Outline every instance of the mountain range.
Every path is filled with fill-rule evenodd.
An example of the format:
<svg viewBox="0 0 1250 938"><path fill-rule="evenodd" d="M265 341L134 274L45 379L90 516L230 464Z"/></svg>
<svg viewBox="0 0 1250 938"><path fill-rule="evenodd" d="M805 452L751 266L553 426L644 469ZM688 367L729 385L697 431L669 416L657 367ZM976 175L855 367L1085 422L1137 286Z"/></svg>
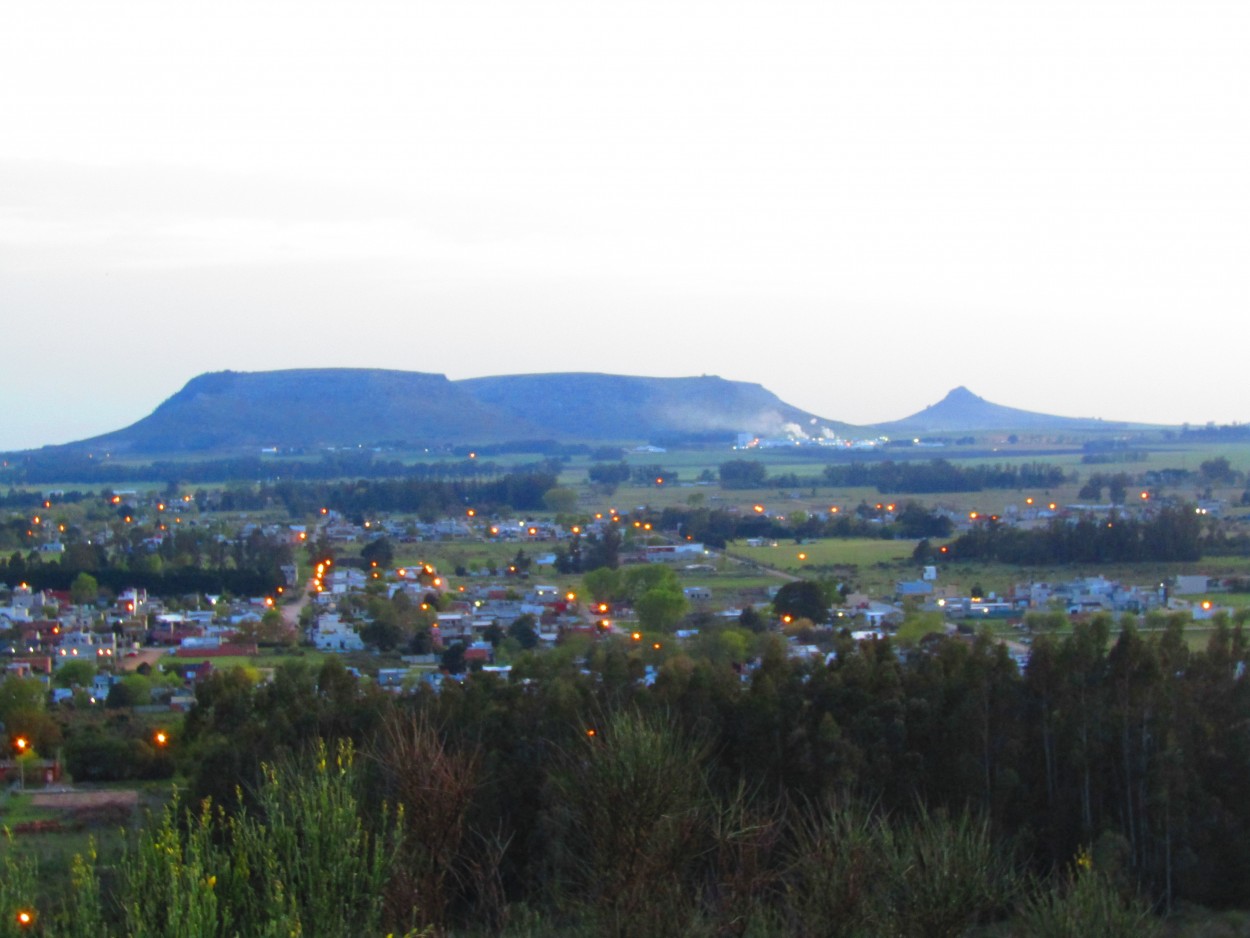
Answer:
<svg viewBox="0 0 1250 938"><path fill-rule="evenodd" d="M227 371L199 375L141 420L126 428L54 449L73 451L105 449L119 456L221 451L261 447L291 448L389 443L397 445L482 445L512 441L619 442L670 439L731 439L738 433L768 436L856 437L1006 429L1108 430L1128 425L1043 415L993 404L960 387L942 401L906 419L865 429L823 418L785 402L760 385L715 377L660 378L586 373L524 374L452 381L440 374L374 369L299 369L248 373Z"/></svg>

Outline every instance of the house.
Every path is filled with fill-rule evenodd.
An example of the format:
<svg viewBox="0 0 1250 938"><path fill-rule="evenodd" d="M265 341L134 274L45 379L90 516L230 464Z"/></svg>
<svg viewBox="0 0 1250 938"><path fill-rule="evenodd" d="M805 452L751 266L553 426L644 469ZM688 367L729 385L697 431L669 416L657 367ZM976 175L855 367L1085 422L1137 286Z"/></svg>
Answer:
<svg viewBox="0 0 1250 938"><path fill-rule="evenodd" d="M1174 578L1172 589L1173 595L1200 595L1209 592L1209 578L1205 575L1179 575Z"/></svg>
<svg viewBox="0 0 1250 938"><path fill-rule="evenodd" d="M343 622L337 614L322 614L317 617L311 636L314 644L319 650L337 652L364 651L364 643L359 634L351 625Z"/></svg>
<svg viewBox="0 0 1250 938"><path fill-rule="evenodd" d="M889 604L873 601L857 611L859 615L863 616L870 629L879 629L888 624L899 624L903 618L903 611L897 607Z"/></svg>

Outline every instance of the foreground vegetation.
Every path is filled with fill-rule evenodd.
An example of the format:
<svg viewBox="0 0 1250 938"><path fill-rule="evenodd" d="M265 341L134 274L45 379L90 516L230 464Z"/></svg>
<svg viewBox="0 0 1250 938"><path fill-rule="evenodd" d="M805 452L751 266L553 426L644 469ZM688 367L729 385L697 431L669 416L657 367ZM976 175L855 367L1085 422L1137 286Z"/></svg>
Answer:
<svg viewBox="0 0 1250 938"><path fill-rule="evenodd" d="M788 660L781 639L764 640L761 658L748 669L702 657L670 656L647 687L640 650L614 639L522 659L511 684L483 674L437 693L392 697L351 677L333 657L315 667L290 663L259 685L240 670L213 675L171 746L185 792L108 868L82 856L57 888L11 851L0 891L9 927L20 908L36 909L50 934L382 934L386 933L663 934L1142 934L1177 905L1236 906L1250 890L1250 809L1244 797L1250 773L1244 635L1220 623L1207 650L1190 652L1179 619L1147 634L1128 624L1112 644L1109 619L1097 619L1037 637L1028 671L1021 675L998 643L937 638L910 650L842 637L828 665Z"/></svg>

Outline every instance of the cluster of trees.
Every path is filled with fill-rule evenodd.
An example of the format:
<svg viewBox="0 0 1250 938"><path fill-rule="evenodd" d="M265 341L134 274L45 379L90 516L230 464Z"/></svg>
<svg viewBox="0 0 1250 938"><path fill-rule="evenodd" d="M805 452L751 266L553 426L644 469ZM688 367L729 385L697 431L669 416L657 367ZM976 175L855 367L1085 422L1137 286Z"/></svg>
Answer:
<svg viewBox="0 0 1250 938"><path fill-rule="evenodd" d="M1125 898L1140 891L1164 909L1184 900L1215 906L1243 904L1250 893L1250 685L1243 676L1249 648L1241 631L1220 622L1206 651L1190 651L1180 619L1151 621L1148 633L1128 621L1113 642L1109 618L1071 625L1057 616L1037 637L1024 675L994 641L935 638L907 651L885 641L856 644L844 632L828 665L791 661L776 636L755 636L750 678L742 677L744 661L675 652L663 659L652 687L639 680L647 652L622 639L521 658L512 684L479 674L463 685L397 699L357 682L333 659L317 669L286 664L264 685L232 671L210 677L173 748L189 781L192 824L162 821L145 833L96 907L110 934L188 906L193 881L214 922L237 921L240 907L261 923L296 913L304 934L329 934L309 914L299 877L331 859L293 808L303 804L334 834L335 861L357 889L338 898L358 919L354 934L423 927L528 933L576 928L599 934L961 934L975 922L1006 919L1027 933L1140 935L1152 929L1144 906ZM264 820L275 857L265 857L247 826ZM312 751L299 774L265 768ZM328 897L350 885L327 872L317 883ZM299 863L282 853L288 843L308 844ZM348 740L368 758L334 758ZM161 842L164 860L140 856L151 842ZM131 884L154 891L146 905ZM220 923L197 934L229 934ZM246 856L249 876L230 858Z"/></svg>
<svg viewBox="0 0 1250 938"><path fill-rule="evenodd" d="M0 560L0 581L12 583L25 582L35 589L69 590L80 573L90 573L97 584L115 594L130 587L145 589L154 594L172 596L201 593L228 593L234 595L263 595L284 582L280 567L293 562L293 548L284 537L270 537L258 529L229 539L221 538L207 528L175 527L154 549L142 543L148 532L136 525L127 529L129 537L117 538L107 546L73 539L59 559L48 559L36 552L23 555L19 550Z"/></svg>
<svg viewBox="0 0 1250 938"><path fill-rule="evenodd" d="M952 522L944 515L913 502L895 506L894 512L864 504L849 512L811 514L801 511L791 512L783 522L766 514L745 515L721 509L709 509L704 507L672 506L664 509L655 520L660 528L713 547L724 548L730 541L754 538L875 538L879 539L945 537L952 532Z"/></svg>
<svg viewBox="0 0 1250 938"><path fill-rule="evenodd" d="M1046 489L1063 484L1066 480L1065 472L1058 466L1042 463L959 466L945 460L937 459L924 462L857 462L825 465L821 478L805 478L790 474L769 477L765 464L757 460L739 459L722 463L719 468L720 485L726 489L747 489L767 487L798 487L819 484L840 487L875 487L881 494L914 494L979 491L987 489Z"/></svg>
<svg viewBox="0 0 1250 938"><path fill-rule="evenodd" d="M413 463L384 459L369 449L355 452L324 453L319 460L268 458L256 456L190 461L156 461L146 464L121 463L77 454L26 454L11 458L0 472L0 478L17 485L33 485L67 481L97 484L160 482L175 479L194 484L272 478L303 480L328 480L346 477L373 478L465 479L495 476L504 471L497 463L467 457L455 462L442 460Z"/></svg>
<svg viewBox="0 0 1250 938"><path fill-rule="evenodd" d="M679 624L688 611L689 605L677 576L671 568L661 564L642 564L619 570L603 566L585 574L582 581L585 590L596 603L625 604L632 607L643 629L658 631L671 631Z"/></svg>
<svg viewBox="0 0 1250 938"><path fill-rule="evenodd" d="M1096 502L1101 501L1103 488L1107 488L1108 500L1114 504L1124 504L1128 488L1132 481L1126 473L1105 474L1096 472L1091 474L1079 490L1078 497L1084 500Z"/></svg>
<svg viewBox="0 0 1250 938"><path fill-rule="evenodd" d="M92 572L99 586L115 595L128 588L142 588L155 595L180 596L199 594L227 594L237 596L261 596L269 593L284 582L281 575L270 569L202 569L194 567L158 570L126 567L104 567ZM70 590L79 571L54 563L29 562L19 554L6 561L0 560L0 582L25 582L35 590Z"/></svg>
<svg viewBox="0 0 1250 938"><path fill-rule="evenodd" d="M1195 561L1203 555L1202 519L1190 508L1168 506L1147 518L1126 518L1114 514L1107 518L1083 517L1074 523L1055 518L1045 529L1021 530L988 520L956 538L946 549L950 559L988 561L1025 565Z"/></svg>
<svg viewBox="0 0 1250 938"><path fill-rule="evenodd" d="M462 515L466 506L474 506L478 511L487 512L508 508L529 511L545 510L544 495L557 486L559 467L543 464L537 467L525 468L489 478L441 481L418 478L393 478L323 483L280 482L272 487L272 497L285 506L293 517L308 516L327 506L350 517L382 512L412 512L429 521L448 515Z"/></svg>
<svg viewBox="0 0 1250 938"><path fill-rule="evenodd" d="M886 462L871 464L830 465L825 467L823 475L826 484L841 487L875 486L881 494L910 494L981 491L987 489L1047 489L1064 484L1066 476L1061 467L1045 463L1005 464L958 466L946 460L936 459L925 462Z"/></svg>
<svg viewBox="0 0 1250 938"><path fill-rule="evenodd" d="M44 494L36 490L21 490L10 488L6 493L0 496L0 508L29 509L37 509L43 506L45 499ZM76 504L96 496L92 493L75 490L67 492L61 491L56 494L56 503L61 504Z"/></svg>

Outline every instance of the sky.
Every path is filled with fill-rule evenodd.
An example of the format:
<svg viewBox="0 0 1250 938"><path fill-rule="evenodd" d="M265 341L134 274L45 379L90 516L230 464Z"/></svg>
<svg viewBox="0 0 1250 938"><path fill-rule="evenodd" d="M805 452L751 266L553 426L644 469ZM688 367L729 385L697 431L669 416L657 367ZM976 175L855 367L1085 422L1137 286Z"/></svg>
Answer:
<svg viewBox="0 0 1250 938"><path fill-rule="evenodd" d="M902 419L961 385L998 404L1070 416L1176 424L1250 420L1243 363L1250 326L1250 4L1236 2L872 0L841 2L454 0L39 1L0 8L0 451L69 442L132 424L203 371L375 366L469 377L564 370L671 376L709 374L761 384L792 404L830 419L859 423Z"/></svg>

